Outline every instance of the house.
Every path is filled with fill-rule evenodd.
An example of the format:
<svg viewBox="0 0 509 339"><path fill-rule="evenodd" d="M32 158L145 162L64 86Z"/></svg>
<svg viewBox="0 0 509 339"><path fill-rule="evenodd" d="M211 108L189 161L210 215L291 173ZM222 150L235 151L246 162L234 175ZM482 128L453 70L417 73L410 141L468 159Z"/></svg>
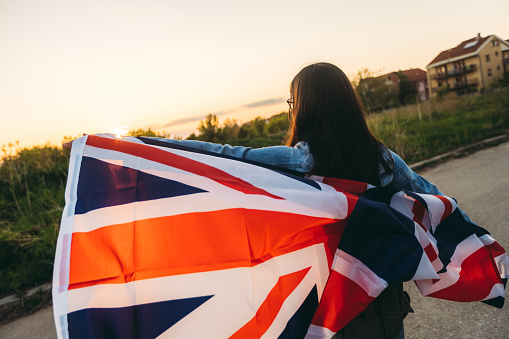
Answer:
<svg viewBox="0 0 509 339"><path fill-rule="evenodd" d="M479 33L476 37L462 42L455 47L441 52L427 65L428 75L428 80L430 96L436 95L440 88L445 87L459 95L466 93L476 92L486 88L495 80L503 77L505 72L509 72L509 41L504 40L495 35L483 37Z"/></svg>
<svg viewBox="0 0 509 339"><path fill-rule="evenodd" d="M361 78L355 89L367 112L378 112L383 110L413 103L419 100L423 101L427 99L427 81L426 72L421 69L410 69L408 70L388 73L380 76Z"/></svg>
<svg viewBox="0 0 509 339"><path fill-rule="evenodd" d="M412 69L397 72L392 72L381 76L385 78L387 84L392 86L392 87L395 92L399 92L399 83L400 81L399 76L399 72L401 72L410 82L412 88L415 89L415 94L420 101L424 101L429 98L428 91L428 81L426 71L418 68Z"/></svg>

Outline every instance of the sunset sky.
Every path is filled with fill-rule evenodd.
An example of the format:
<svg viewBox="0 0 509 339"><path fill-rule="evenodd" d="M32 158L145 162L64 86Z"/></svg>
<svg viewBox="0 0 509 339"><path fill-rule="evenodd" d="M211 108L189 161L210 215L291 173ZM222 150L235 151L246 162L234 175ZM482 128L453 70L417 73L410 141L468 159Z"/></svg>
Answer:
<svg viewBox="0 0 509 339"><path fill-rule="evenodd" d="M125 129L149 128L164 130L174 136L187 136L207 113L216 113L220 119L233 118L245 122L259 115L267 117L287 109L288 87L293 76L306 64L326 60L337 65L349 76L364 67L385 72L424 67L439 53L479 34L483 36L494 34L509 40L509 0L393 1L263 1L196 1L148 0L138 1L90 0L84 1L58 0L0 0L0 146L18 140L24 146L47 143L60 144L63 137Z"/></svg>

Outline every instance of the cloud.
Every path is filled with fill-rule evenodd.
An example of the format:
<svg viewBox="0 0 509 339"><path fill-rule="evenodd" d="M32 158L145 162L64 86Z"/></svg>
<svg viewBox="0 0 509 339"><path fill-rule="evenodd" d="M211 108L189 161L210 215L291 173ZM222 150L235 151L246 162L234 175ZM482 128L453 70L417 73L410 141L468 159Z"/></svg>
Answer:
<svg viewBox="0 0 509 339"><path fill-rule="evenodd" d="M248 104L243 105L236 108L225 111L220 111L212 113L214 115L219 116L232 113L248 108L255 108L259 107L268 106L280 103L286 100L283 98L271 98L273 99L268 99ZM187 117L175 120L165 124L160 127L157 127L158 129L167 128L174 126L183 124L185 123L198 122L204 119L205 115L201 116Z"/></svg>
<svg viewBox="0 0 509 339"><path fill-rule="evenodd" d="M277 104L285 101L285 99L283 98L271 98L273 99L268 99L249 104L244 105L244 107L252 108L257 107L267 106Z"/></svg>
<svg viewBox="0 0 509 339"><path fill-rule="evenodd" d="M175 120L163 125L158 128L165 128L169 127L186 123L194 122L198 122L204 119L206 117L204 116L194 116L192 117L188 117ZM237 110L232 110L228 111L222 111L211 113L214 115L218 116L222 115L236 111Z"/></svg>
<svg viewBox="0 0 509 339"><path fill-rule="evenodd" d="M183 118L175 120L163 125L161 128L169 127L182 124L197 121L201 121L199 120L203 119L203 116L196 116L192 117Z"/></svg>

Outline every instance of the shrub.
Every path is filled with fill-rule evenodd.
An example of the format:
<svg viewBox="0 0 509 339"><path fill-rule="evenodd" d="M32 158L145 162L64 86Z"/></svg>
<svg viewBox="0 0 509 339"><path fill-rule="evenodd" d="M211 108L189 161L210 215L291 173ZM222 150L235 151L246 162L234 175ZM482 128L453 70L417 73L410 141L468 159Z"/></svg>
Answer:
<svg viewBox="0 0 509 339"><path fill-rule="evenodd" d="M14 156L8 147L3 148L2 162L0 172L0 294L41 284L51 280L53 261L61 214L64 206L64 194L68 163L68 152L58 148L46 146L19 150Z"/></svg>

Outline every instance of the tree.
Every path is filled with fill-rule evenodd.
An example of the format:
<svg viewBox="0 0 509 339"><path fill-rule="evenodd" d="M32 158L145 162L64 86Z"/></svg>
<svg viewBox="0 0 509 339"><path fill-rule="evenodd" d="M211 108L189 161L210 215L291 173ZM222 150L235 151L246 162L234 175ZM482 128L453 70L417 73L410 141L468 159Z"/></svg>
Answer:
<svg viewBox="0 0 509 339"><path fill-rule="evenodd" d="M439 99L441 99L448 95L451 91L451 89L449 88L450 87L445 85L438 88L437 95Z"/></svg>
<svg viewBox="0 0 509 339"><path fill-rule="evenodd" d="M208 114L200 123L198 127L198 134L193 133L186 140L197 140L213 142L224 144L239 145L254 147L262 147L279 144L283 141L284 135L288 131L289 125L288 117L286 112L282 112L267 119L265 119L259 116L250 121L240 125L236 119L226 119L222 125L220 125L216 116L212 114Z"/></svg>
<svg viewBox="0 0 509 339"><path fill-rule="evenodd" d="M249 122L241 125L239 130L238 137L240 139L245 139L249 137L250 129Z"/></svg>
<svg viewBox="0 0 509 339"><path fill-rule="evenodd" d="M290 123L289 124L288 113L286 112L282 112L278 114L273 116L269 119L267 124L266 127L266 133L270 135L285 133L288 131Z"/></svg>
<svg viewBox="0 0 509 339"><path fill-rule="evenodd" d="M233 141L237 140L240 128L238 124L236 119L226 119L223 124L223 127L219 128L218 133L218 142L223 143L233 143Z"/></svg>
<svg viewBox="0 0 509 339"><path fill-rule="evenodd" d="M409 79L406 75L404 75L402 71L398 71L397 74L398 78L399 96L399 101L401 105L406 105L411 103L415 103L417 90L415 86Z"/></svg>
<svg viewBox="0 0 509 339"><path fill-rule="evenodd" d="M208 114L205 119L200 121L198 128L199 133L197 137L199 140L213 142L217 138L219 129L219 123L216 115L212 114Z"/></svg>
<svg viewBox="0 0 509 339"><path fill-rule="evenodd" d="M363 68L356 73L351 81L358 96L368 113L380 111L387 108L394 107L396 104L397 98L397 94L393 91L392 86L388 85L383 77L380 76L381 70L373 71L367 68Z"/></svg>
<svg viewBox="0 0 509 339"><path fill-rule="evenodd" d="M355 90L358 86L359 86L360 82L364 79L380 77L382 71L381 69L377 70L372 70L368 68L362 68L358 71L352 76L351 77L351 83Z"/></svg>
<svg viewBox="0 0 509 339"><path fill-rule="evenodd" d="M250 122L251 132L251 136L256 138L257 137L264 137L265 135L265 127L267 123L267 120L259 116Z"/></svg>
<svg viewBox="0 0 509 339"><path fill-rule="evenodd" d="M160 132L156 132L152 131L150 127L148 129L144 129L130 130L128 133L128 135L136 137L140 136L153 137L169 138L170 137L170 133L164 131Z"/></svg>

